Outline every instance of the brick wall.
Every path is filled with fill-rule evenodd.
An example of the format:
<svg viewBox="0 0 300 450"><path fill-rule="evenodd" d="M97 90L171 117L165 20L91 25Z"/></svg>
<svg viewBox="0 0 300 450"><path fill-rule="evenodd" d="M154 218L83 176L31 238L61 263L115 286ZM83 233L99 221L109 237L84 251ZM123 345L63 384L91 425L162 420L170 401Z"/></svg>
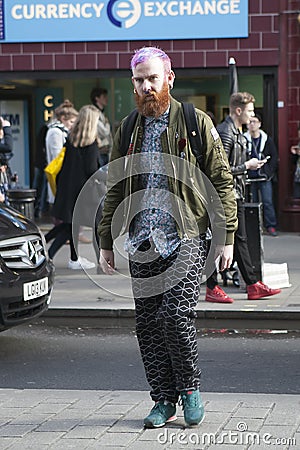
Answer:
<svg viewBox="0 0 300 450"><path fill-rule="evenodd" d="M298 11L295 13L288 14L287 22L288 40L288 58L287 62L288 80L288 109L289 131L289 138L291 145L298 142L298 135L297 130L300 123L300 22L298 22L297 17L298 13L300 13L300 0L289 0L288 11Z"/></svg>
<svg viewBox="0 0 300 450"><path fill-rule="evenodd" d="M83 70L128 69L131 56L133 51L143 45L157 45L167 51L172 60L174 68L217 67L227 66L229 57L234 55L238 66L250 67L257 66L277 66L279 62L279 22L280 0L249 0L249 38L243 39L178 40L162 41L101 42L63 43L40 43L0 44L0 71L12 71Z"/></svg>
<svg viewBox="0 0 300 450"><path fill-rule="evenodd" d="M300 8L300 0L280 0L281 11L280 22L280 33L281 37L279 46L280 54L280 63L278 69L278 99L281 103L281 107L277 109L278 117L278 138L279 166L278 175L280 188L278 194L279 203L278 214L280 227L282 231L289 231L300 232L300 200L293 197L293 177L295 168L292 163L290 151L290 146L298 142L297 131L298 124L300 123L300 76L299 66L300 62L300 25L297 19Z"/></svg>

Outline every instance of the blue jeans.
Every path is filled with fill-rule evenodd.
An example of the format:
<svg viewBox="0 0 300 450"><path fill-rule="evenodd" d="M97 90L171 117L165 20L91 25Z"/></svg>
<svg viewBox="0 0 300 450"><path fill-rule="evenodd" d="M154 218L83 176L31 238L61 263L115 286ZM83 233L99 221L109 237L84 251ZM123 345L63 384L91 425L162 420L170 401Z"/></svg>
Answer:
<svg viewBox="0 0 300 450"><path fill-rule="evenodd" d="M99 154L99 163L100 167L106 166L108 164L109 160L109 154Z"/></svg>
<svg viewBox="0 0 300 450"><path fill-rule="evenodd" d="M273 195L272 184L271 180L267 181L256 181L251 183L251 187L252 201L257 204L260 200L263 204L263 208L264 224L265 228L273 227L275 228L277 224L276 216L275 211L273 204Z"/></svg>

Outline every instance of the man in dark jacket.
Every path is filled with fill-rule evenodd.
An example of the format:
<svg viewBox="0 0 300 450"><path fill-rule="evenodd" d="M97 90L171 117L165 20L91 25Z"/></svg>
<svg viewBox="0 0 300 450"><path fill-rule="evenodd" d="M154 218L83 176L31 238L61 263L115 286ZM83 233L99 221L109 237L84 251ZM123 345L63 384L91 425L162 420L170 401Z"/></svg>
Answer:
<svg viewBox="0 0 300 450"><path fill-rule="evenodd" d="M126 240L136 313L136 327L138 340L147 378L151 388L151 396L155 404L150 413L144 420L145 427L160 427L176 418L176 404L180 396L183 403L185 421L189 425L197 425L203 420L204 410L199 390L200 382L195 322L195 308L199 298L201 274L206 260L206 243L205 234L208 226L207 199L201 185L201 174L189 141L181 103L170 96L175 77L169 57L160 49L146 46L135 53L131 62L133 86L138 112L127 154L124 158L120 151L123 121L116 133L108 175L108 189L99 230L101 254L99 263L106 274L114 274L113 234L130 231ZM214 211L217 207L216 200L220 200L225 216L221 264L224 269L229 267L232 261L234 232L237 225L235 200L233 190L233 180L220 138L209 117L199 109L195 111L203 143L202 153L204 170L217 197L214 201Z"/></svg>
<svg viewBox="0 0 300 450"><path fill-rule="evenodd" d="M8 164L9 159L12 157L13 143L12 130L9 121L5 120L4 118L0 116L0 189L2 200L7 202L7 191L10 186L12 179L11 173Z"/></svg>
<svg viewBox="0 0 300 450"><path fill-rule="evenodd" d="M10 122L4 119L0 116L0 158L1 164L5 165L11 157L12 156L13 144L12 130L11 127Z"/></svg>
<svg viewBox="0 0 300 450"><path fill-rule="evenodd" d="M254 97L250 94L246 92L239 92L231 95L230 100L230 114L217 128L225 149L234 179L236 202L237 200L238 224L238 229L235 234L234 247L234 259L237 263L239 269L247 287L248 300L256 300L265 297L274 295L280 292L280 289L272 289L256 279L249 251L246 230L244 201L245 203L245 188L247 171L252 170L260 170L268 160L255 157L248 159L248 142L245 136L241 132L242 125L249 124L254 116ZM232 303L234 299L230 298L218 285L216 272L207 282L206 301L220 303Z"/></svg>
<svg viewBox="0 0 300 450"><path fill-rule="evenodd" d="M251 156L260 159L258 160L267 159L267 163L257 170L248 170L248 176L251 182L250 190L251 188L252 201L257 203L261 200L263 204L264 225L269 235L277 237L276 228L277 223L275 209L273 203L273 190L272 179L276 172L278 160L277 151L275 144L271 137L261 129L262 120L259 114L255 114L251 119L248 125L248 130L245 134L248 141L248 151Z"/></svg>

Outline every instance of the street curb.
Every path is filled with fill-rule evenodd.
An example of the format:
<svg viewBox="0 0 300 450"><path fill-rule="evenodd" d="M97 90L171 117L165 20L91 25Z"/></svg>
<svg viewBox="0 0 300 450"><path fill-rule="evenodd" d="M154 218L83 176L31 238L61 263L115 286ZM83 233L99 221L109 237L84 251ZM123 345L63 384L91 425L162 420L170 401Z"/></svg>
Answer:
<svg viewBox="0 0 300 450"><path fill-rule="evenodd" d="M289 312L281 311L247 311L235 310L231 311L213 310L207 310L201 311L197 310L196 328L217 328L250 329L257 329L300 330L300 311L293 311ZM105 308L101 309L61 308L51 308L44 313L42 317L53 324L57 322L58 325L73 323L84 323L88 326L95 326L101 328L131 328L135 326L135 309L115 309Z"/></svg>

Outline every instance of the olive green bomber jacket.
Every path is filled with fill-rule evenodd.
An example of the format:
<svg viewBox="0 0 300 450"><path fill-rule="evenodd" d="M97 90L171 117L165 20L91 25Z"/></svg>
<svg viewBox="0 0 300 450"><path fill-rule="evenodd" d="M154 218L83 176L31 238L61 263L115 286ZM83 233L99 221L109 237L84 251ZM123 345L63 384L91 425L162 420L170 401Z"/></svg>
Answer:
<svg viewBox="0 0 300 450"><path fill-rule="evenodd" d="M178 233L181 239L186 238L191 238L206 232L209 222L218 222L218 215L212 218L219 202L224 213L225 244L233 244L234 234L237 227L236 202L233 186L233 179L227 158L221 140L210 119L204 112L196 109L196 114L203 143L202 153L203 157L203 170L208 179L203 174L198 167L187 136L187 132L181 104L171 97L170 103L169 124L161 136L162 151L165 158L162 172L167 174L175 208L174 216L177 222ZM107 191L102 217L98 230L100 241L100 249L112 249L114 239L119 235L128 231L131 220L138 211L135 195L138 195L139 187L138 179L142 164L134 155L140 155L143 133L143 123L139 114L133 130L130 147L125 158L120 153L119 148L124 118L116 133L108 172Z"/></svg>

